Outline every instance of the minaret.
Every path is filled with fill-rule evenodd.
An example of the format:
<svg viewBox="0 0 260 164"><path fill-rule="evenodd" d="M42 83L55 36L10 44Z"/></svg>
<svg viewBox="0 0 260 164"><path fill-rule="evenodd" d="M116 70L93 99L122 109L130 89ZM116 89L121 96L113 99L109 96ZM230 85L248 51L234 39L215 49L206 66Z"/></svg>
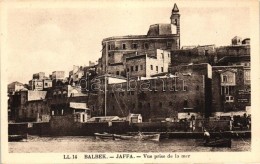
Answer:
<svg viewBox="0 0 260 164"><path fill-rule="evenodd" d="M175 2L173 9L172 8L172 13L170 18L171 20L171 24L176 25L177 29L177 34L180 34L180 17L179 10Z"/></svg>

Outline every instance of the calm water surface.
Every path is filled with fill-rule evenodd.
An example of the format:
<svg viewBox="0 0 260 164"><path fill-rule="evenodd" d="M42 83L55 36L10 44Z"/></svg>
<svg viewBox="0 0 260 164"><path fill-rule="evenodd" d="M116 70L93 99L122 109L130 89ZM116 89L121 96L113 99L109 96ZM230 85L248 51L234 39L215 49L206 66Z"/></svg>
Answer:
<svg viewBox="0 0 260 164"><path fill-rule="evenodd" d="M47 153L54 152L58 153L65 152L112 152L174 152L206 152L210 151L219 152L249 151L251 147L251 139L232 139L232 148L217 148L205 147L201 145L201 141L194 139L166 139L159 142L147 141L132 141L120 140L116 141L112 140L98 140L93 137L87 136L75 136L53 137L47 137L29 136L27 141L21 142L9 142L9 152L14 153Z"/></svg>

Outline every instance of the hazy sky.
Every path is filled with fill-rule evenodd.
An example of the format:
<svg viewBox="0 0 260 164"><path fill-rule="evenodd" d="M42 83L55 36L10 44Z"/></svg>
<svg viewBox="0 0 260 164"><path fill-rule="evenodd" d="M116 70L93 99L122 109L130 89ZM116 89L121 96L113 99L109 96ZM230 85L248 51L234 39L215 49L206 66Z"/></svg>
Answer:
<svg viewBox="0 0 260 164"><path fill-rule="evenodd" d="M7 27L8 31L7 52L8 58L7 62L8 66L8 82L19 81L26 84L32 77L32 73L43 72L47 75L56 70L65 70L67 75L74 65L88 65L89 60L96 61L101 55L101 45L102 39L110 36L133 35L142 35L146 34L150 25L158 23L170 23L170 14L175 1L144 1L126 2L113 1L113 3L108 3L104 1L99 1L99 3L91 2L75 7L71 5L55 8L39 6L35 7L30 7L9 8L7 14ZM232 38L237 35L243 38L250 37L249 25L250 21L249 17L250 11L247 7L239 6L235 3L228 6L222 6L226 3L219 4L214 7L208 7L209 3L195 3L194 5L185 1L185 3L177 1L181 16L181 46L188 45L195 45L214 44L218 46L223 45L230 45Z"/></svg>

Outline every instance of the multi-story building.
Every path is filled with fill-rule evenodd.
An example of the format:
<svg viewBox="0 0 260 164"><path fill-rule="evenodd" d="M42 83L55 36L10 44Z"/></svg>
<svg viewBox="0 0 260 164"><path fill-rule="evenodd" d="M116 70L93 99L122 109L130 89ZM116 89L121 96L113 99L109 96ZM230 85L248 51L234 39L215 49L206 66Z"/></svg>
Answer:
<svg viewBox="0 0 260 164"><path fill-rule="evenodd" d="M70 104L70 102L87 104L86 105L86 108L90 108L94 114L94 109L96 109L97 97L97 95L89 93L88 94L88 95L81 92L81 90L80 86L76 86L66 85L63 86L57 86L50 91L48 96L48 100L50 104L50 112L52 116L73 114L72 113L72 110Z"/></svg>
<svg viewBox="0 0 260 164"><path fill-rule="evenodd" d="M23 91L15 92L15 94L11 96L10 97L10 103L11 113L10 118L11 120L15 120L17 122L31 121L38 122L48 122L50 118L50 110L49 105L47 99L47 91L32 91L28 90L30 91Z"/></svg>
<svg viewBox="0 0 260 164"><path fill-rule="evenodd" d="M171 53L171 65L174 66L183 65L193 63L193 64L204 63L208 63L212 65L212 66L216 65L220 66L233 64L234 65L241 65L250 66L250 40L251 39L247 38L243 40L242 39L238 37L234 37L232 40L232 45L227 46L215 47L215 45L192 46L183 46L182 49L176 50L172 50Z"/></svg>
<svg viewBox="0 0 260 164"><path fill-rule="evenodd" d="M53 88L52 87L52 80L50 79L44 79L43 82L43 89Z"/></svg>
<svg viewBox="0 0 260 164"><path fill-rule="evenodd" d="M199 64L201 65L186 66L182 66L174 68L169 72L173 73L166 76L159 76L153 75L153 77L147 78L142 80L130 79L127 82L108 84L107 88L106 115L116 115L125 117L130 113L137 113L142 115L144 121L156 118L180 118L190 118L191 116L198 117L208 117L210 113L210 102L209 104L211 85L210 81L211 79L211 66L207 64ZM98 106L105 107L104 94L102 91L98 93L104 98L99 98L101 104Z"/></svg>
<svg viewBox="0 0 260 164"><path fill-rule="evenodd" d="M220 47L215 50L218 56L217 66L213 66L213 72L212 89L214 90L213 94L212 107L213 112L214 110L214 115L218 116L225 115L242 115L248 112L247 109L249 109L251 105L251 98L250 63L250 38L243 39L237 36L232 39L232 45L228 46Z"/></svg>
<svg viewBox="0 0 260 164"><path fill-rule="evenodd" d="M43 90L43 85L44 87L43 82L43 80L37 79L33 79L29 81L29 84L30 90L39 90L39 91Z"/></svg>
<svg viewBox="0 0 260 164"><path fill-rule="evenodd" d="M84 71L82 66L78 66L74 65L73 68L73 70L69 72L69 83L75 86L75 85L79 83L79 81L84 75Z"/></svg>
<svg viewBox="0 0 260 164"><path fill-rule="evenodd" d="M46 76L45 78L45 73L44 72L41 72L33 74L33 79L37 79L42 80L47 78Z"/></svg>
<svg viewBox="0 0 260 164"><path fill-rule="evenodd" d="M53 71L52 74L51 78L52 76L52 80L57 80L55 81L60 80L64 80L65 78L65 72L63 71Z"/></svg>
<svg viewBox="0 0 260 164"><path fill-rule="evenodd" d="M130 77L149 77L156 74L166 72L168 72L168 69L171 61L170 58L170 53L169 51L161 50L157 49L156 54L156 56L148 56L147 54L141 55L134 55L126 58L125 64L126 70L126 71ZM119 71L115 74L119 75Z"/></svg>
<svg viewBox="0 0 260 164"><path fill-rule="evenodd" d="M25 85L19 82L15 81L16 82L13 82L9 84L8 85L8 94L13 94L13 93L21 90L25 88L24 86Z"/></svg>
<svg viewBox="0 0 260 164"><path fill-rule="evenodd" d="M60 86L62 86L66 84L69 84L69 79L67 78L65 78L65 72L63 71L53 71L51 76L52 84L53 87Z"/></svg>
<svg viewBox="0 0 260 164"><path fill-rule="evenodd" d="M103 48L102 55L99 66L101 67L101 73L106 73L110 72L112 74L122 75L125 76L126 72L124 65L126 58L130 56L126 54L131 54L135 53L140 54L145 54L150 57L156 57L157 49L166 50L170 51L171 50L180 49L180 17L179 10L176 4L175 4L172 10L170 21L172 23L166 24L157 24L151 25L147 34L148 35L133 35L113 37L103 39L102 44Z"/></svg>
<svg viewBox="0 0 260 164"><path fill-rule="evenodd" d="M213 71L212 90L214 90L213 95L212 105L212 109L214 113L214 115L219 116L228 114L229 116L237 114L242 115L247 112L246 109L251 106L251 97L250 74L250 69L249 67L241 66L214 66Z"/></svg>
<svg viewBox="0 0 260 164"><path fill-rule="evenodd" d="M32 80L29 81L29 89L32 90L44 90L52 87L52 80L47 77L46 77L44 72L41 72L33 74L33 76Z"/></svg>

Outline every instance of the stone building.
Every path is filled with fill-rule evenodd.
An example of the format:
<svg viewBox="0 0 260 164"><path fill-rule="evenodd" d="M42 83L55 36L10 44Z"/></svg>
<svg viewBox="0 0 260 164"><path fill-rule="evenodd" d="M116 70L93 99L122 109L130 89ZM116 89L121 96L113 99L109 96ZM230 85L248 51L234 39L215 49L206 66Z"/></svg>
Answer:
<svg viewBox="0 0 260 164"><path fill-rule="evenodd" d="M169 71L172 73L165 76L155 76L141 80L129 79L125 82L112 84L107 85L107 115L116 115L125 117L130 113L138 113L142 115L144 121L148 121L156 118L163 118L164 120L167 118L189 118L193 115L195 117L207 117L210 113L210 105L209 101L211 92L210 93L211 82L210 84L211 74L211 66L207 64L202 64L200 65L186 66L175 68ZM100 100L100 107L104 106L104 98ZM103 97L105 93L101 92L99 94Z"/></svg>
<svg viewBox="0 0 260 164"><path fill-rule="evenodd" d="M213 95L212 104L212 108L215 116L228 115L230 116L235 115L242 115L247 112L246 109L250 108L251 104L251 88L250 71L251 73L250 66L250 40L251 39L247 38L243 40L239 37L234 37L232 40L232 45L228 46L220 47L216 48L216 52L218 56L217 66L213 66L212 90L214 90Z"/></svg>
<svg viewBox="0 0 260 164"><path fill-rule="evenodd" d="M48 95L48 101L50 105L50 112L52 116L60 116L72 114L70 104L71 102L78 103L83 103L87 105L86 107L92 109L91 114L95 115L95 111L93 110L97 109L97 95L90 93L86 94L82 93L82 88L79 86L64 85L62 86L56 86L49 90Z"/></svg>
<svg viewBox="0 0 260 164"><path fill-rule="evenodd" d="M24 86L25 85L17 81L16 81L14 82L13 82L9 84L8 85L8 94L12 94L25 88Z"/></svg>
<svg viewBox="0 0 260 164"><path fill-rule="evenodd" d="M174 66L191 64L191 63L195 64L204 63L208 63L212 65L214 65L214 60L216 55L215 46L216 45L203 45L201 46L192 46L188 47L186 46L181 49L177 50L172 50L171 53L171 65Z"/></svg>
<svg viewBox="0 0 260 164"><path fill-rule="evenodd" d="M33 79L29 81L29 84L30 90L37 90L42 91L44 86L43 81L42 79Z"/></svg>
<svg viewBox="0 0 260 164"><path fill-rule="evenodd" d="M208 63L213 66L217 65L219 66L226 65L230 65L231 63L234 65L242 65L249 66L250 64L250 40L251 39L247 38L243 40L238 37L236 37L232 39L232 44L233 45L216 47L215 45L190 46L183 46L182 49L174 50L171 51L171 65L174 66L190 64ZM239 43L237 42L240 41Z"/></svg>
<svg viewBox="0 0 260 164"><path fill-rule="evenodd" d="M10 118L11 120L15 120L17 122L33 121L34 122L48 122L50 118L50 108L47 99L47 91L32 91L28 90L30 91L23 91L15 92L15 94L11 96L10 97L10 104L11 114Z"/></svg>
<svg viewBox="0 0 260 164"><path fill-rule="evenodd" d="M50 79L44 79L43 82L43 87L44 91L46 89L52 88L52 80Z"/></svg>
<svg viewBox="0 0 260 164"><path fill-rule="evenodd" d="M60 80L64 80L65 78L65 72L63 71L53 71L52 74L51 78L52 76L52 80L57 80L55 81Z"/></svg>
<svg viewBox="0 0 260 164"><path fill-rule="evenodd" d="M47 78L46 76L45 78L45 73L44 72L41 72L33 74L33 79L37 79L42 80Z"/></svg>
<svg viewBox="0 0 260 164"><path fill-rule="evenodd" d="M83 67L82 66L78 66L74 65L73 68L73 70L69 72L69 84L71 84L75 86L84 75Z"/></svg>
<svg viewBox="0 0 260 164"><path fill-rule="evenodd" d="M42 91L40 90L45 90L52 87L52 80L50 78L46 77L44 72L41 72L33 74L33 76L32 80L29 81L29 89L32 90L37 90Z"/></svg>
<svg viewBox="0 0 260 164"><path fill-rule="evenodd" d="M251 106L251 97L250 74L250 67L240 66L214 66L213 71L212 90L214 90L213 94L212 105L212 109L214 113L214 115L219 116L220 116L228 112L230 116L233 113L240 113L241 115L245 113L247 107Z"/></svg>
<svg viewBox="0 0 260 164"><path fill-rule="evenodd" d="M168 72L169 66L171 61L170 58L170 52L163 50L161 50L157 49L156 54L156 56L148 56L147 54L141 55L137 55L131 56L126 58L125 65L127 74L131 77L149 77L156 74L166 72ZM117 75L119 75L118 72Z"/></svg>
<svg viewBox="0 0 260 164"><path fill-rule="evenodd" d="M241 56L226 56L220 59L217 64L220 66L243 66L250 67L251 64L250 57L249 55L245 55Z"/></svg>
<svg viewBox="0 0 260 164"><path fill-rule="evenodd" d="M216 52L218 59L220 59L226 56L250 56L250 38L246 38L243 40L239 37L234 37L232 40L232 45L226 46L221 46L216 48Z"/></svg>
<svg viewBox="0 0 260 164"><path fill-rule="evenodd" d="M102 44L103 49L102 51L102 55L99 66L101 70L101 74L108 73L126 76L126 71L124 66L124 62L128 56L127 54L131 54L135 53L142 54L147 54L148 57L156 56L157 49L166 50L174 50L180 48L180 17L179 10L176 4L175 4L172 11L170 19L171 24L157 24L151 25L147 34L148 35L132 35L112 37L103 39Z"/></svg>

